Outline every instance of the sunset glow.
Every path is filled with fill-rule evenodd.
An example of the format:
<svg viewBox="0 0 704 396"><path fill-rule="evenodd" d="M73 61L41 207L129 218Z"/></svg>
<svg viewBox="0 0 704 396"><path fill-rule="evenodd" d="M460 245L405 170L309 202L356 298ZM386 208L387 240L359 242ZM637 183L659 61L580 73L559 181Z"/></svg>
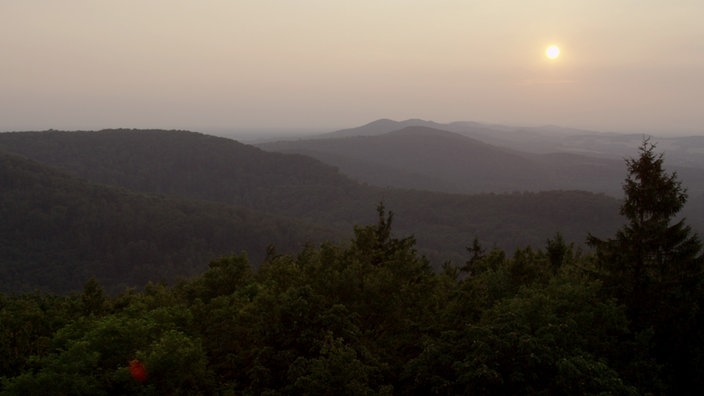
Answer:
<svg viewBox="0 0 704 396"><path fill-rule="evenodd" d="M202 130L333 130L381 118L404 119L417 117L439 121L471 120L530 125L553 124L592 129L635 131L642 129L695 133L701 130L701 88L704 83L702 46L704 2L574 2L534 1L479 2L415 0L411 2L361 0L353 2L322 1L286 2L263 0L176 2L170 0L93 2L86 0L51 1L4 1L0 18L0 48L4 49L0 77L0 130L97 129L116 127L180 128ZM549 89L570 86L558 96Z"/></svg>
<svg viewBox="0 0 704 396"><path fill-rule="evenodd" d="M560 54L560 50L558 46L554 45L550 45L546 50L545 53L546 57L552 60L554 60L558 58Z"/></svg>

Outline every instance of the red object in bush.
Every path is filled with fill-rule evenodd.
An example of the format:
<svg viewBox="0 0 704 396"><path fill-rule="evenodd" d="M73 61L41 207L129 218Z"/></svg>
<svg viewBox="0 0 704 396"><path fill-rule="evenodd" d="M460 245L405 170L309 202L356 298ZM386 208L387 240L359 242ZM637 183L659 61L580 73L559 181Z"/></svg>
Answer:
<svg viewBox="0 0 704 396"><path fill-rule="evenodd" d="M147 377L147 371L143 364L137 359L135 359L129 362L129 370L132 376L136 381L140 382L144 382Z"/></svg>

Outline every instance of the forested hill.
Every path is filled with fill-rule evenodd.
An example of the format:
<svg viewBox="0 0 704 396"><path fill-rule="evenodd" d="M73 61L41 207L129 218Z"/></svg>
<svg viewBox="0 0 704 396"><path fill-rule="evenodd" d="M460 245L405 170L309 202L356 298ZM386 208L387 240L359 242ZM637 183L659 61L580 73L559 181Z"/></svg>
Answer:
<svg viewBox="0 0 704 396"><path fill-rule="evenodd" d="M249 253L254 256L271 242L282 250L307 233L291 223L334 230L335 235L348 235L353 225L369 223L375 219L374 208L381 201L395 214L395 228L400 235L415 235L420 252L427 255L436 266L449 259L459 263L467 259L466 248L476 236L486 246L495 246L511 251L518 247L541 246L558 231L569 241L582 245L588 232L598 235L610 235L620 224L617 200L601 195L575 191L558 191L529 193L463 195L375 188L358 184L338 173L334 168L304 156L271 153L227 139L180 131L145 131L117 130L96 132L45 132L0 134L0 150L10 151L92 182L116 186L146 193L232 205L291 219L271 227L262 226L260 222L271 224L270 220L252 218L253 224L238 229L236 235L256 235L257 245ZM187 221L197 221L183 215L163 214L164 218L182 219L180 232L174 232L175 245L181 246L189 236L207 245L212 238L195 236ZM87 210L114 217L114 206L106 204L93 211L95 198L89 195L70 199L76 203L76 210ZM144 209L128 218L149 218L152 209L160 213L166 198L138 199ZM144 223L143 229L130 231L138 241L160 229L160 217ZM32 190L24 192L28 204L21 209L31 212L33 206L39 205L36 195L49 198L55 195ZM215 220L228 217L218 212L223 206L213 206L210 213ZM223 242L234 252L242 248L230 239ZM213 240L215 248L210 248L214 253L224 246ZM115 249L128 241L114 240ZM96 218L94 226L107 222ZM78 188L81 196L86 187Z"/></svg>
<svg viewBox="0 0 704 396"><path fill-rule="evenodd" d="M411 119L403 121L395 121L387 119L381 119L362 126L319 135L320 138L337 138L363 136L376 136L410 127L423 127L452 132L496 146L534 154L564 153L581 154L599 158L608 158L619 160L634 155L644 135L651 135L647 132L628 134L601 132L554 126L523 127L472 122L439 123L417 119ZM696 168L704 168L704 136L697 136L653 136L659 149L666 152L669 165Z"/></svg>
<svg viewBox="0 0 704 396"><path fill-rule="evenodd" d="M296 153L310 156L337 167L345 174L357 180L375 185L402 188L409 188L458 193L510 192L514 191L581 190L608 194L620 198L624 167L623 158L631 154L633 150L625 150L621 157L590 156L564 150L545 153L535 153L510 147L484 143L485 134L475 138L459 133L421 125L401 127L404 123L397 123L400 129L379 133L384 128L390 128L397 124L386 121L372 124L355 130L360 134L378 133L373 135L346 136L354 130L341 131L342 138L332 134L325 137L262 143L257 147L274 152ZM693 194L704 193L704 173L701 168L674 166L668 161L668 168L676 171ZM560 141L559 137L553 137L553 141ZM541 135L541 140L548 139Z"/></svg>
<svg viewBox="0 0 704 396"><path fill-rule="evenodd" d="M91 277L95 277L112 290L120 290L127 286L140 286L149 281L171 281L180 276L200 273L206 269L208 261L223 254L248 252L253 262L261 262L270 243L285 251L297 250L306 243L340 238L340 236L315 226L260 213L252 210L219 204L135 193L117 188L97 185L68 176L26 159L0 152L0 266L0 292L38 289L60 291L77 290Z"/></svg>
<svg viewBox="0 0 704 396"><path fill-rule="evenodd" d="M519 191L531 189L539 184L546 185L547 176L535 163L515 152L486 144L480 141L442 130L417 126L413 126L378 136L362 136L331 139L318 139L287 141L259 144L260 148L274 152L298 153L308 155L339 167L342 172L358 180L376 185L460 193Z"/></svg>
<svg viewBox="0 0 704 396"><path fill-rule="evenodd" d="M307 157L267 153L254 147L229 139L183 131L143 130L105 130L98 132L62 132L56 131L12 133L0 133L0 148L66 171L72 174L98 183L116 185L135 190L242 205L274 212L304 214L311 207L318 207L330 199L330 195L348 194L357 188L356 184L340 175L334 168Z"/></svg>
<svg viewBox="0 0 704 396"><path fill-rule="evenodd" d="M207 394L329 395L333 394L628 395L700 395L704 389L704 312L704 260L700 239L675 217L685 201L684 190L675 177L665 172L653 146L644 141L639 159L629 160L624 205L625 224L617 231L599 232L594 226L609 223L616 211L614 200L581 191L468 196L387 190L367 197L386 195L388 207L399 208L396 217L378 205L374 224L361 219L350 240L303 247L292 254L271 251L258 266L238 254L213 259L205 272L171 285L153 284L107 297L98 281L86 281L82 292L60 296L43 293L0 295L0 395ZM16 261L4 266L14 276L30 267L34 276L61 278L89 274L91 270L118 271L81 251L98 248L117 256L130 248L130 233L145 239L148 248L165 249L166 255L151 261L139 256L126 258L131 265L120 269L125 277L138 270L149 276L160 267L180 271L167 260L187 254L196 237L205 245L230 229L194 221L193 213L221 218L248 217L238 210L223 213L221 203L205 209L184 201L137 194L80 181L11 155L0 156L0 215L13 221L0 230L0 244ZM475 226L481 239L492 231L504 240L542 234L572 224L571 233L584 228L596 234L588 239L596 254L581 254L573 244L556 234L534 246L507 252L471 241L465 259L434 270L400 226L426 228L420 241L432 236L469 245L462 233ZM245 227L260 227L267 219L250 217ZM257 235L258 228L245 228L240 235ZM38 247L49 259L32 256ZM273 226L261 233L276 236ZM288 224L278 223L275 230L287 229ZM50 257L66 253L62 260Z"/></svg>

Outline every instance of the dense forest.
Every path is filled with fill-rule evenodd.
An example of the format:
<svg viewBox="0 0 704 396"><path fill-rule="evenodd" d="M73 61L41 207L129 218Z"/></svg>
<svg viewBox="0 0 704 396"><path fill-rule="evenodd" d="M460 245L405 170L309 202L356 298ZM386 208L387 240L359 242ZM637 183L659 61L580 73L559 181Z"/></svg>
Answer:
<svg viewBox="0 0 704 396"><path fill-rule="evenodd" d="M619 224L617 198L581 191L558 191L465 195L377 188L354 182L331 167L304 156L269 153L233 140L184 131L110 130L95 132L40 132L0 133L0 156L5 164L0 170L0 215L5 221L0 226L1 291L33 290L74 291L93 275L111 292L127 286L142 287L146 281L169 281L203 271L209 258L246 251L253 266L260 266L271 244L281 253L294 254L307 243L340 242L351 238L353 225L374 222L374 206L382 201L397 214L396 230L401 235L415 235L419 252L428 258L436 270L446 261L464 262L467 245L478 236L486 246L510 251L527 246L540 246L558 230L566 240L582 245L588 232L604 236L615 232Z"/></svg>
<svg viewBox="0 0 704 396"><path fill-rule="evenodd" d="M194 275L206 269L209 258L237 252L248 252L255 263L264 258L268 245L274 245L286 251L294 251L310 241L341 238L341 234L304 222L267 214L237 206L137 193L122 189L90 183L53 170L26 159L0 152L0 266L1 291L30 291L35 289L63 292L79 290L87 278L96 277L111 291L121 290L128 286L141 286L150 281L174 281L180 276Z"/></svg>
<svg viewBox="0 0 704 396"><path fill-rule="evenodd" d="M35 293L0 295L0 395L198 394L440 394L562 395L567 394L700 394L704 389L704 314L699 307L704 303L702 242L678 216L688 196L676 175L665 172L662 158L646 140L641 147L640 156L627 161L627 172L620 212L626 222L609 237L590 235L593 253L583 253L557 232L538 245L509 251L483 246L481 237L468 244L464 262L448 262L437 272L417 250L413 236L398 237L393 225L403 220L380 204L375 223L354 226L352 240L309 245L290 255L270 248L262 265L254 268L244 255L228 255L211 261L208 270L172 285L153 283L141 290L129 289L115 295L106 294L98 281L86 281L82 292L66 295Z"/></svg>

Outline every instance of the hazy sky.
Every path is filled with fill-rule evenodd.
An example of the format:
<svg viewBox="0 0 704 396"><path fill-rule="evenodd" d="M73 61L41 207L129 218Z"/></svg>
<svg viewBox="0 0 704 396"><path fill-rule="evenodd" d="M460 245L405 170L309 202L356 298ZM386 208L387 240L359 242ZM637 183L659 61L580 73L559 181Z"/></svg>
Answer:
<svg viewBox="0 0 704 396"><path fill-rule="evenodd" d="M653 132L704 133L704 0L482 0L0 0L0 130L132 128L231 129L334 129L360 125L378 118L421 118L440 122L473 121L528 125L553 124L602 130ZM551 42L560 46L562 53L556 61L547 60L543 52Z"/></svg>

